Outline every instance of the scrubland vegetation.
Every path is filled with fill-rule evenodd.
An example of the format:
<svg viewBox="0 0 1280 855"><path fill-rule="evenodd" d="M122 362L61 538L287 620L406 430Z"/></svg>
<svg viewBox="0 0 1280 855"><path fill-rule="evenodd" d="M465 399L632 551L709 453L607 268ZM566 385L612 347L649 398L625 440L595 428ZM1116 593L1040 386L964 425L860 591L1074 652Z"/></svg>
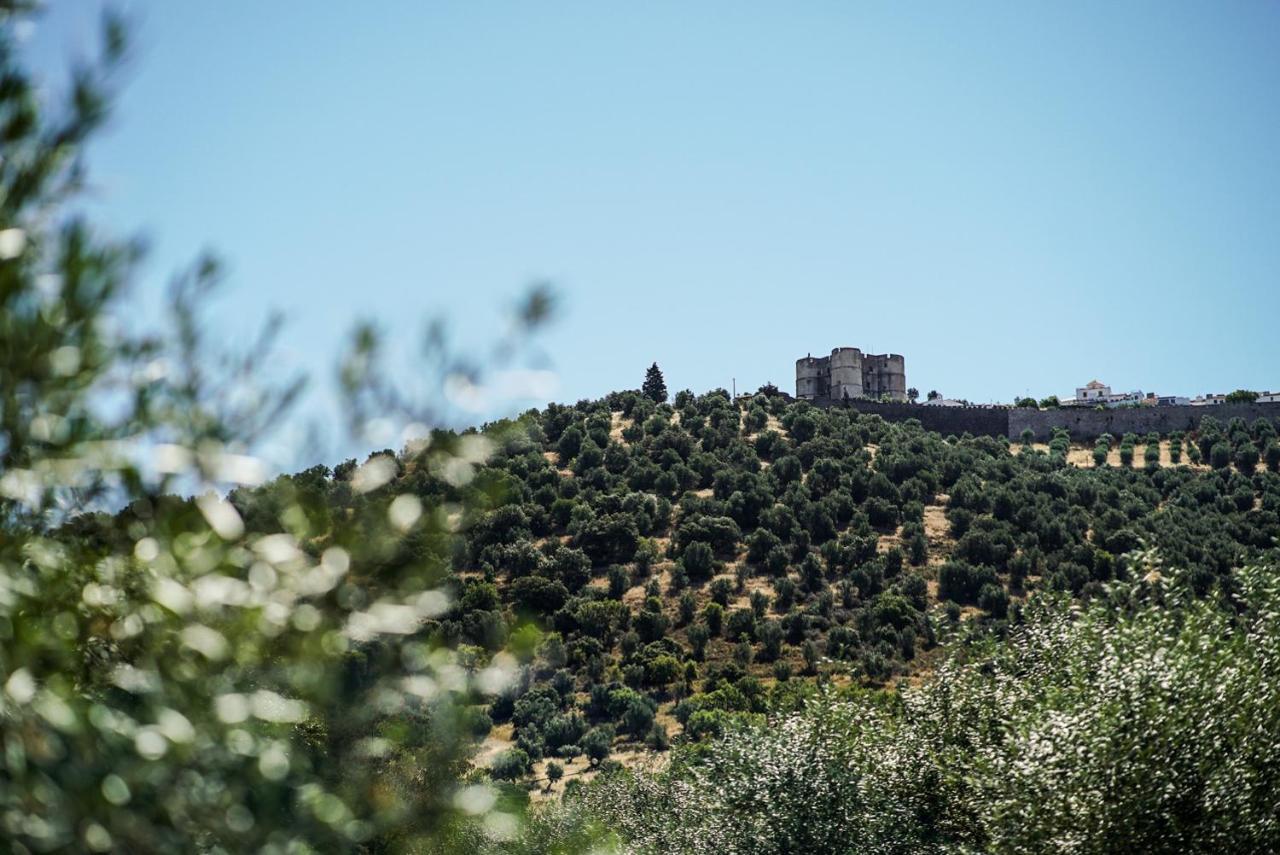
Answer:
<svg viewBox="0 0 1280 855"><path fill-rule="evenodd" d="M894 698L826 692L798 712L778 715L767 724L740 723L711 746L682 749L663 772L617 773L540 812L523 851L544 851L558 841L590 838L593 829L607 828L631 851L878 852L1260 852L1273 850L1280 833L1273 804L1280 773L1275 762L1279 652L1274 567L1234 573L1237 592L1228 599L1198 597L1180 576L1121 583L1080 610L1062 595L1040 599L1005 639L974 645L941 668L928 683Z"/></svg>
<svg viewBox="0 0 1280 855"><path fill-rule="evenodd" d="M1280 474L1265 468L1069 466L1066 440L1015 454L1004 440L945 437L842 409L821 410L762 394L736 406L720 391L659 404L635 391L538 411L461 434L437 431L413 449L311 470L231 492L225 504L263 558L268 544L288 543L289 560L320 574L343 554L350 570L316 588L310 609L346 615L345 644L321 661L336 695L292 724L316 768L387 738L412 790L417 752L433 751L446 726L460 781L493 782L519 805L526 790L570 793L563 805L537 808L521 841L610 834L638 850L678 851L770 841L774 849L925 851L947 846L989 851L1157 849L1184 851L1273 840L1275 820L1264 803L1276 784L1269 753L1276 743L1273 587L1276 536L1280 533ZM77 516L51 536L98 556L83 567L133 552L115 571L131 579L140 551L131 535L162 507L171 544L209 541L208 518L192 500L159 496L116 515ZM448 651L465 674L503 674L489 691L462 692L441 716L410 713L403 703L353 716L347 704L428 651ZM1192 441L1237 447L1268 442L1272 425L1209 425ZM396 616L385 597L429 581L431 608ZM262 586L264 562L248 558L219 585ZM493 836L472 828L449 846L496 845ZM118 667L139 667L128 647L98 654ZM421 653L390 656L386 633Z"/></svg>

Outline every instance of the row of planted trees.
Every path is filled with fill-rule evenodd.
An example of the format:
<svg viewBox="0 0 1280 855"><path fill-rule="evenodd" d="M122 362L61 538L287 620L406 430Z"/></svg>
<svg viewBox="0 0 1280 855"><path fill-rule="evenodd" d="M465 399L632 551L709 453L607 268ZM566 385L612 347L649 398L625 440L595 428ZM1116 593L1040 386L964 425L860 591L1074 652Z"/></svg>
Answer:
<svg viewBox="0 0 1280 855"><path fill-rule="evenodd" d="M1233 419L1224 429L1213 417L1206 417L1197 430L1189 434L1179 431L1172 432L1162 439L1159 433L1153 432L1141 437L1127 432L1118 441L1112 434L1104 434L1096 440L1092 453L1093 463L1099 467L1108 465L1111 450L1118 447L1120 466L1129 467L1134 465L1137 446L1143 446L1143 464L1147 469L1161 466L1161 445L1166 446L1171 464L1178 465L1182 463L1184 455L1193 466L1205 463L1216 469L1224 469L1233 465L1241 472L1252 474L1261 464L1273 472L1280 471L1280 445L1274 424L1266 419L1259 419L1249 426L1241 419Z"/></svg>

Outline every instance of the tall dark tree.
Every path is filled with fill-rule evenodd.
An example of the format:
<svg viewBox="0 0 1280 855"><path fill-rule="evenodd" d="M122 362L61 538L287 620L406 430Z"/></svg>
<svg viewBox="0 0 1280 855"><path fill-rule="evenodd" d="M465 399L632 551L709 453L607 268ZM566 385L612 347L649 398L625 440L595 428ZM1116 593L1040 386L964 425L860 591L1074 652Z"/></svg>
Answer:
<svg viewBox="0 0 1280 855"><path fill-rule="evenodd" d="M656 362L647 369L642 389L643 394L657 403L665 403L668 395L663 375Z"/></svg>

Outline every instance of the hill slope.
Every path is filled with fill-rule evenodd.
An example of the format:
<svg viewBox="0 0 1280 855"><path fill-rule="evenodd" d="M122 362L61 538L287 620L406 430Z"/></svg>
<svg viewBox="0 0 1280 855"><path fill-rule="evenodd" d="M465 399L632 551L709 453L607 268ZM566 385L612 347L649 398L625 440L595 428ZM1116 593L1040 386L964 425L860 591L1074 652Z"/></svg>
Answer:
<svg viewBox="0 0 1280 855"><path fill-rule="evenodd" d="M426 507L471 507L448 551L452 561L431 571L452 593L451 609L424 627L438 642L472 647L480 663L503 650L515 655L517 679L485 712L495 726L478 756L497 776L544 776L551 761L581 775L611 751L631 761L675 738L699 739L719 732L727 718L794 706L817 682L882 688L927 671L942 639L995 634L1020 621L1023 601L1041 588L1095 597L1106 584L1146 573L1137 550L1153 546L1166 566L1190 568L1192 586L1203 595L1224 586L1231 569L1273 547L1280 530L1280 477L1273 472L1171 465L1169 437L1156 463L1144 468L1082 467L1087 454L1057 439L1052 447L1013 447L1000 439L945 437L841 409L823 410L762 395L733 404L723 392L677 395L673 407L627 392L571 406L556 405L461 436L439 433L426 448L300 474L230 497L251 530L271 531L290 502L347 516L388 511L398 495L416 496ZM1273 426L1207 423L1196 447L1226 443L1237 449L1274 444ZM366 491L350 489L373 466L395 467L386 483ZM389 577L413 549L412 534L385 563ZM319 551L326 535L318 527L303 549Z"/></svg>

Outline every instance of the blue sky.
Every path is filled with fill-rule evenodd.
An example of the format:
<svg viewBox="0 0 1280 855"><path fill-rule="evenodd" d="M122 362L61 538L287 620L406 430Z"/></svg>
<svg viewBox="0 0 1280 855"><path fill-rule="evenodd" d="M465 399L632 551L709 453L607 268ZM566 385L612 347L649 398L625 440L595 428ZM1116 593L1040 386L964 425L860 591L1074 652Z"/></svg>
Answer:
<svg viewBox="0 0 1280 855"><path fill-rule="evenodd" d="M1065 393L1095 376L1118 388L1180 393L1280 387L1280 5L1272 3L564 3L384 2L372 4L132 2L137 52L115 122L91 156L97 209L114 230L147 234L154 247L141 296L154 295L166 275L207 245L227 259L232 277L212 321L233 338L274 307L290 316L281 364L305 367L326 386L337 341L356 316L376 317L396 340L409 341L427 313L446 312L463 344L483 342L498 329L501 312L530 280L552 279L565 308L543 345L559 376L558 399L574 400L640 384L645 366L657 359L671 388L793 386L795 358L841 345L905 354L909 385L982 401ZM38 64L51 72L92 40L95 3L57 3L28 42Z"/></svg>

